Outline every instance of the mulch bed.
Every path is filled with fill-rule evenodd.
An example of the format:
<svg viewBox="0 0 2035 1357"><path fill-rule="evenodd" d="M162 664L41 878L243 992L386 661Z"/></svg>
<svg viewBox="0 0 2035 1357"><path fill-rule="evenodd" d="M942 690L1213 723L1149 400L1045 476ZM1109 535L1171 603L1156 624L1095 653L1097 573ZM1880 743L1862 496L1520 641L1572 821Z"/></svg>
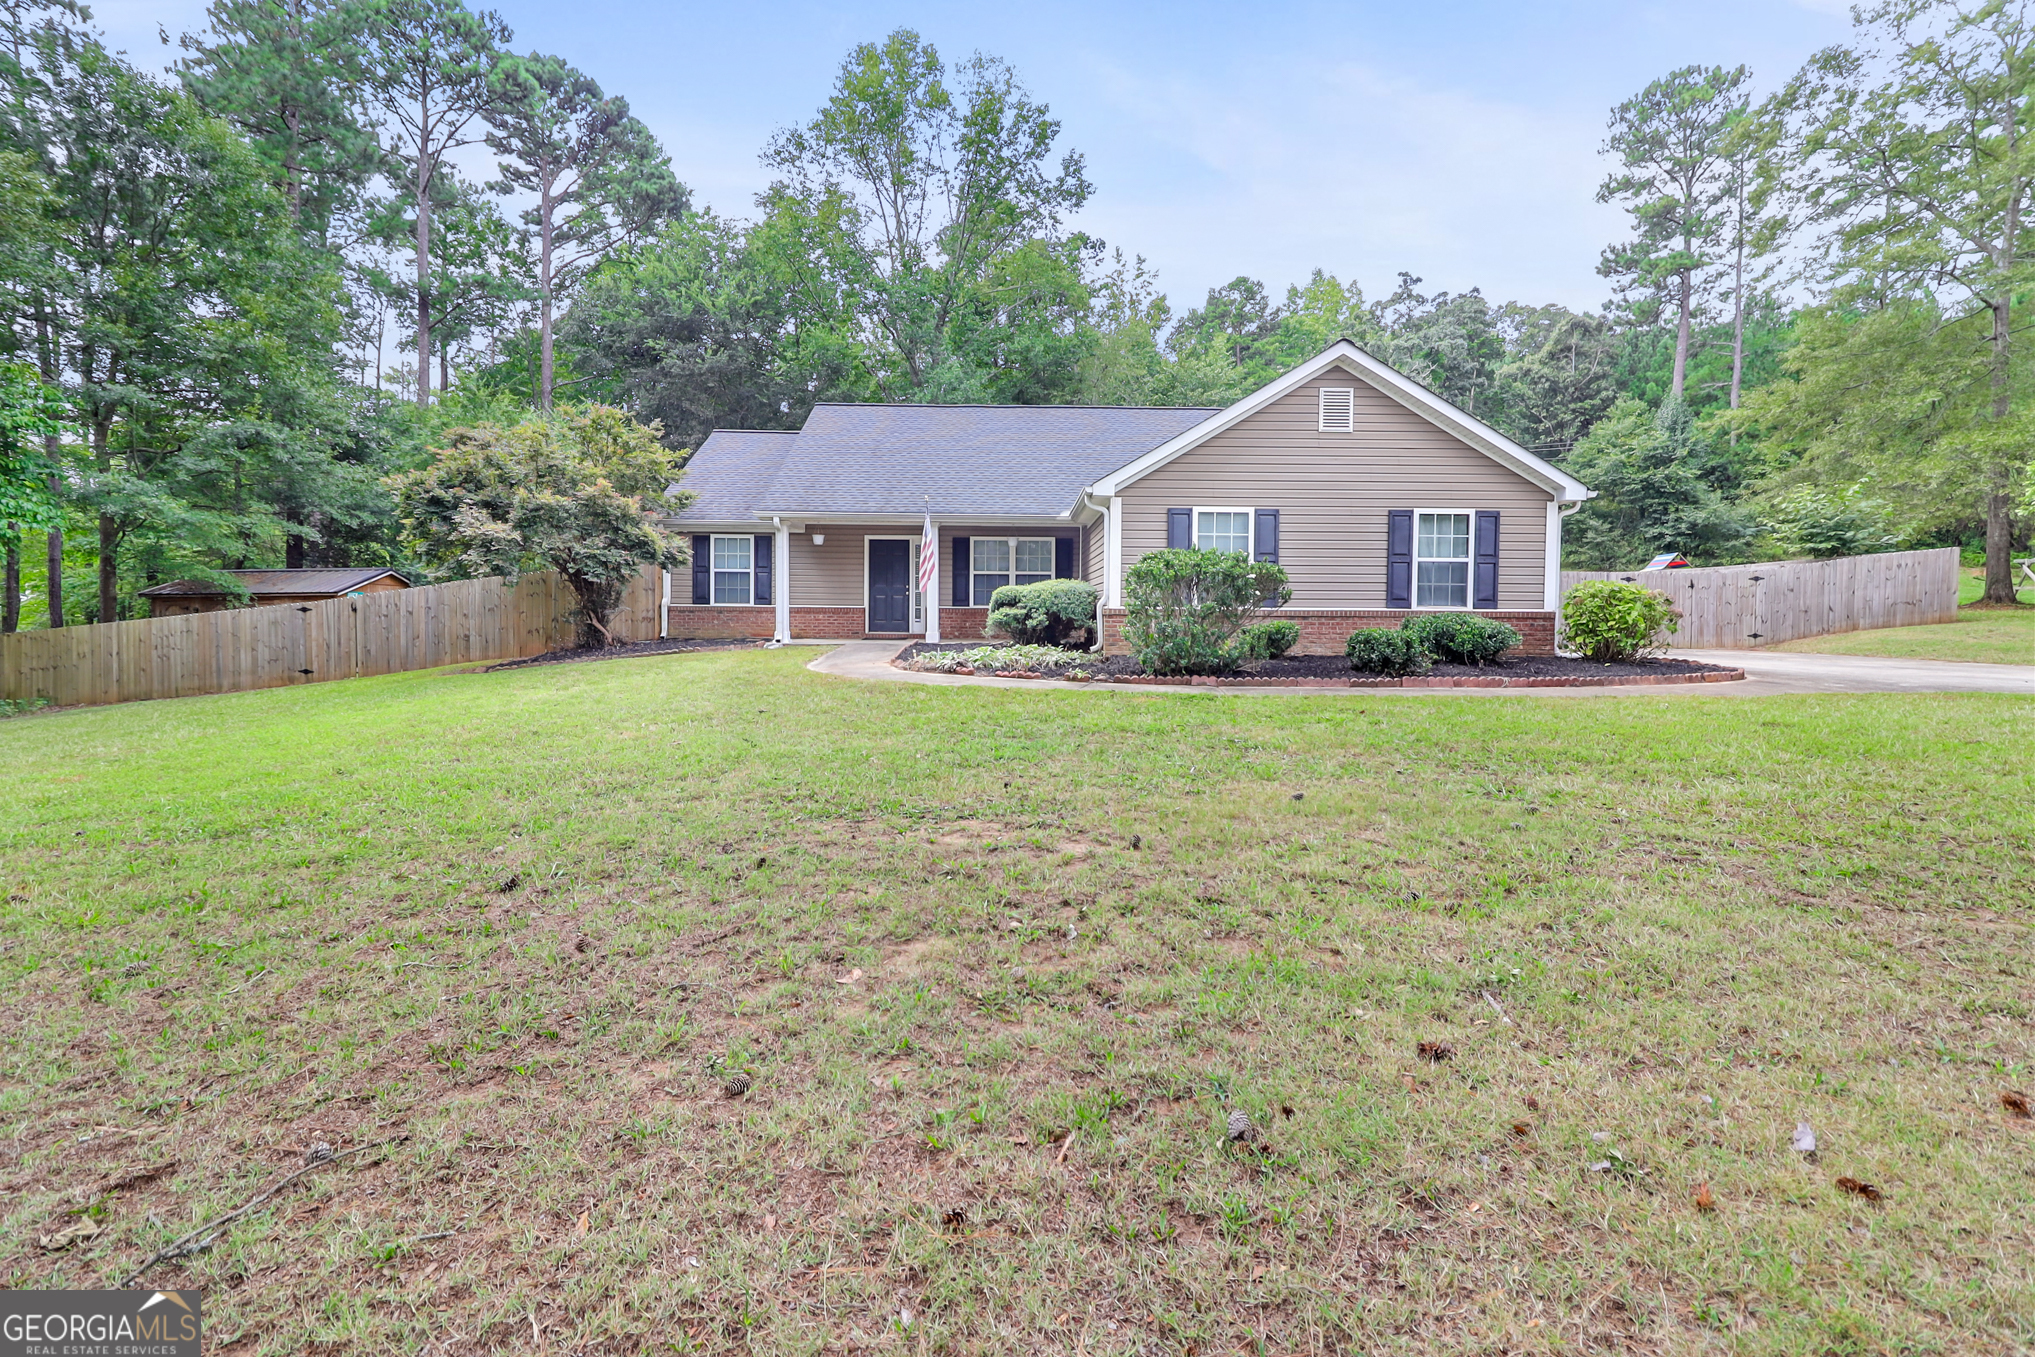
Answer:
<svg viewBox="0 0 2035 1357"><path fill-rule="evenodd" d="M1745 677L1741 669L1683 659L1658 659L1609 664L1556 656L1520 656L1481 667L1436 663L1426 674L1405 679L1381 677L1352 671L1347 658L1331 655L1309 655L1245 663L1234 676L1161 679L1144 673L1131 656L1094 656L1082 666L1095 681L1202 686L1319 686L1436 687L1583 686L1730 681ZM901 652L896 661L903 668L919 653L974 649L979 643L914 644ZM1058 678L1061 674L998 672L1001 677Z"/></svg>
<svg viewBox="0 0 2035 1357"><path fill-rule="evenodd" d="M537 665L587 662L635 658L660 654L757 648L765 643L760 641L691 640L671 638L611 646L563 649L536 656L493 664L480 671L488 673Z"/></svg>

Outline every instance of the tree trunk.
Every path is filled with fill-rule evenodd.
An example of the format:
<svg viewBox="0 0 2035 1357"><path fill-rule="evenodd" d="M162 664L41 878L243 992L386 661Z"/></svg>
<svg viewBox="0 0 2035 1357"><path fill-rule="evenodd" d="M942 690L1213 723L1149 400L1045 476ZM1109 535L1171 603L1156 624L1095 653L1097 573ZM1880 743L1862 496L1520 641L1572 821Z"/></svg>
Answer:
<svg viewBox="0 0 2035 1357"><path fill-rule="evenodd" d="M421 409L429 407L431 390L431 330L429 285L430 241L430 173L427 150L420 144L415 177L417 204L415 239L415 269L417 296L416 329L417 373L417 404Z"/></svg>
<svg viewBox="0 0 2035 1357"><path fill-rule="evenodd" d="M21 559L19 537L10 537L5 556L4 580L0 580L0 634L14 633L19 630L21 597ZM9 523L9 532L18 532L18 525Z"/></svg>
<svg viewBox="0 0 2035 1357"><path fill-rule="evenodd" d="M547 173L540 202L540 248L539 277L541 297L540 318L540 355L539 410L547 414L552 410L554 382L553 325L553 221L554 205L551 198L552 182Z"/></svg>
<svg viewBox="0 0 2035 1357"><path fill-rule="evenodd" d="M2011 605L2017 602L2012 579L2010 498L2008 492L2009 474L2005 468L1995 467L1990 477L1986 505L1985 564L1985 586L1982 598L1985 603ZM2011 338L2011 296L1990 303L1993 320L1992 353L1993 420L2004 422L2011 414L2011 390L2008 382Z"/></svg>
<svg viewBox="0 0 2035 1357"><path fill-rule="evenodd" d="M118 531L116 520L109 514L101 514L98 519L98 579L97 620L103 623L119 620L117 596L117 561Z"/></svg>
<svg viewBox="0 0 2035 1357"><path fill-rule="evenodd" d="M1686 270L1680 277L1677 333L1670 394L1678 400L1683 396L1689 351L1692 297L1692 278Z"/></svg>
<svg viewBox="0 0 2035 1357"><path fill-rule="evenodd" d="M2017 600L2012 578L2011 507L2010 496L2002 490L1995 490L1986 500L1985 563L1985 586L1982 600L1989 604L2015 604Z"/></svg>
<svg viewBox="0 0 2035 1357"><path fill-rule="evenodd" d="M305 538L297 532L287 532L285 544L285 568L294 570L305 568ZM302 510L292 509L284 513L285 524L292 527L301 527L305 521Z"/></svg>
<svg viewBox="0 0 2035 1357"><path fill-rule="evenodd" d="M1733 356L1728 408L1735 410L1740 409L1744 353L1744 274L1745 252L1743 210L1743 193L1741 187L1734 273ZM1736 444L1736 432L1734 428L1731 441Z"/></svg>
<svg viewBox="0 0 2035 1357"><path fill-rule="evenodd" d="M47 574L47 602L49 626L53 629L64 626L63 582L62 575L63 539L61 529L51 529L47 536L46 570Z"/></svg>

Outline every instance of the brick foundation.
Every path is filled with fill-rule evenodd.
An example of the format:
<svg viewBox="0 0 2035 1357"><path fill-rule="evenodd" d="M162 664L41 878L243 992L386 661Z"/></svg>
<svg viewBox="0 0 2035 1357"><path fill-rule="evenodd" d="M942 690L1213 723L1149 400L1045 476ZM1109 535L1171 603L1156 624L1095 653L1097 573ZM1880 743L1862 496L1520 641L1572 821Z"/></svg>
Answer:
<svg viewBox="0 0 2035 1357"><path fill-rule="evenodd" d="M1348 637L1354 631L1371 628L1397 629L1411 613L1403 610L1356 610L1296 609L1291 607L1279 610L1271 616L1300 624L1302 637L1292 653L1308 655L1343 655ZM1520 655L1554 655L1556 614L1549 611L1481 611L1479 615L1509 624L1521 634ZM1123 609L1104 609L1104 652L1113 655L1127 654L1129 650L1122 637Z"/></svg>
<svg viewBox="0 0 2035 1357"><path fill-rule="evenodd" d="M771 606L673 605L667 609L667 635L684 639L769 639L774 635L775 613ZM859 607L794 607L790 611L792 639L856 640L876 634L866 632L866 611ZM960 641L984 639L987 608L941 608L939 616L943 640ZM885 633L885 639L894 636L901 641L917 639L916 634Z"/></svg>

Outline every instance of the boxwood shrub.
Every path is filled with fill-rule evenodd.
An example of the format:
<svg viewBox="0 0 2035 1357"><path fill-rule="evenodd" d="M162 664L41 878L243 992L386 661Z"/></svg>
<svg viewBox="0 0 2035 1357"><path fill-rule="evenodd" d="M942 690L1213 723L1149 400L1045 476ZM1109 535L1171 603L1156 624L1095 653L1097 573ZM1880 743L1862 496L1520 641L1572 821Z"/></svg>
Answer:
<svg viewBox="0 0 2035 1357"><path fill-rule="evenodd" d="M992 594L986 629L1022 645L1085 646L1093 643L1099 593L1095 585L1078 579L1050 579L1029 584L999 586Z"/></svg>
<svg viewBox="0 0 2035 1357"><path fill-rule="evenodd" d="M1345 650L1353 669L1388 676L1401 676L1423 673L1431 666L1431 658L1415 634L1405 630L1377 628L1354 631L1348 639Z"/></svg>
<svg viewBox="0 0 2035 1357"><path fill-rule="evenodd" d="M1402 624L1402 631L1415 637L1423 649L1436 659L1451 663L1482 666L1521 644L1521 636L1512 626L1471 613L1438 613L1409 617Z"/></svg>
<svg viewBox="0 0 2035 1357"><path fill-rule="evenodd" d="M1248 625L1239 636L1236 647L1241 660L1265 660L1276 659L1284 655L1298 643L1301 633L1299 624L1286 620L1275 620Z"/></svg>

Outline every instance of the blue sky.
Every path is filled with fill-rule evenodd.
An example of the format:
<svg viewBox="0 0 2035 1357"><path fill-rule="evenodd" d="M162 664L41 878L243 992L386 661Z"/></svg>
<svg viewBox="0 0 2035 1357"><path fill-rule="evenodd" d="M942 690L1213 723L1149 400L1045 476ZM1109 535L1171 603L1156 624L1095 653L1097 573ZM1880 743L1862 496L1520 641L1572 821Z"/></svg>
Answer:
<svg viewBox="0 0 2035 1357"><path fill-rule="evenodd" d="M643 0L507 1L498 6L522 49L557 52L627 99L663 141L697 200L741 217L766 180L756 155L774 128L810 117L851 45L908 25L953 58L978 50L1006 58L1063 123L1062 144L1083 150L1097 192L1078 225L1150 261L1179 310L1241 272L1280 290L1318 266L1359 281L1369 296L1390 291L1401 268L1424 277L1427 290L1480 287L1492 298L1595 309L1607 292L1594 270L1600 248L1622 232L1622 214L1592 200L1606 167L1597 154L1608 107L1671 68L1694 62L1750 65L1762 91L1782 82L1813 51L1844 39L1850 27L1841 0L1707 0L1701 6L1574 0L1564 3L1436 3L1432 0L1243 6L1194 0L1147 4L1037 0L1011 4L851 3L656 4ZM99 25L139 63L154 68L172 57L156 37L203 26L202 2L120 0L93 5Z"/></svg>

